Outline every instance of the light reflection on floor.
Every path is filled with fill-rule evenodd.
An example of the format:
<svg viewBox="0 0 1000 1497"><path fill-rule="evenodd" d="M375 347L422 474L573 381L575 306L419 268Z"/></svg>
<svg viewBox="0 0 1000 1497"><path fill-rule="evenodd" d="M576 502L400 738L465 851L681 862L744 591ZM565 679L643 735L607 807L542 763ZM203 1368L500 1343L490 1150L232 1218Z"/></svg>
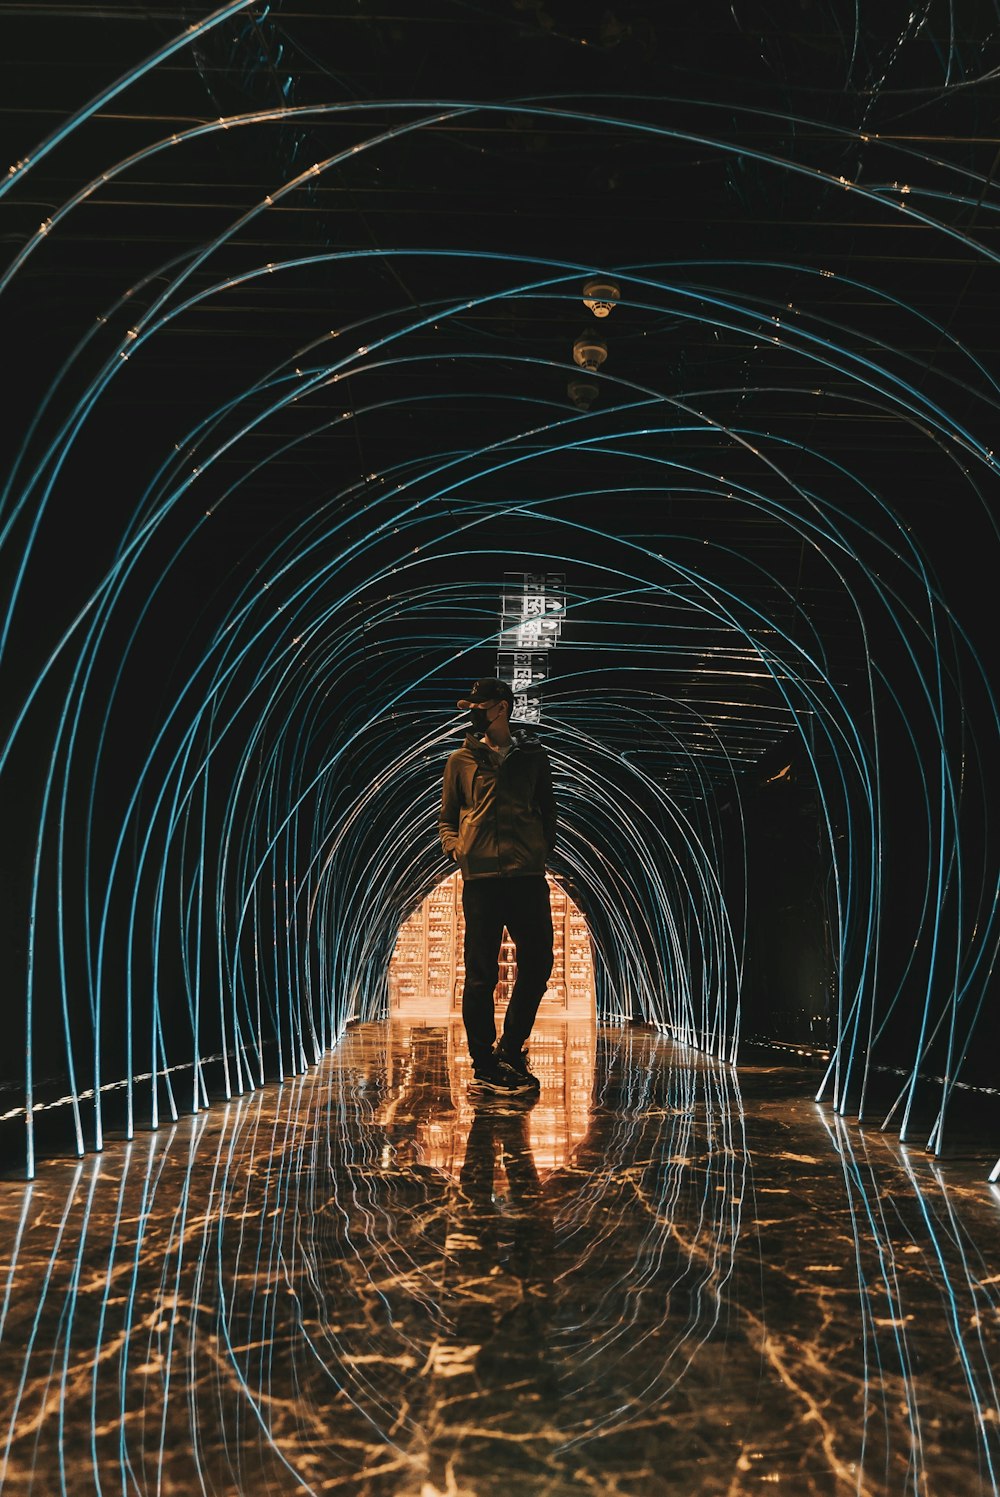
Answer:
<svg viewBox="0 0 1000 1497"><path fill-rule="evenodd" d="M857 1493L971 1497L999 1491L1000 1203L973 1170L937 1165L811 1105L799 1078L775 1068L730 1070L645 1031L563 1026L534 1036L532 1057L544 1084L537 1104L470 1102L460 1037L447 1023L361 1026L319 1069L77 1164L44 1163L34 1184L0 1183L0 1490L5 1493L413 1494L630 1494Z"/></svg>
<svg viewBox="0 0 1000 1497"><path fill-rule="evenodd" d="M477 1100L469 1091L473 1071L460 1018L445 1016L424 1020L411 1016L392 1020L387 1059L390 1100L381 1121L393 1127L401 1109L413 1131L414 1159L457 1178L460 1173L468 1136L477 1112ZM538 1101L524 1114L526 1139L537 1171L543 1176L570 1163L574 1148L586 1137L591 1121L597 1031L594 1023L551 1018L536 1023L530 1046L530 1066L542 1085Z"/></svg>

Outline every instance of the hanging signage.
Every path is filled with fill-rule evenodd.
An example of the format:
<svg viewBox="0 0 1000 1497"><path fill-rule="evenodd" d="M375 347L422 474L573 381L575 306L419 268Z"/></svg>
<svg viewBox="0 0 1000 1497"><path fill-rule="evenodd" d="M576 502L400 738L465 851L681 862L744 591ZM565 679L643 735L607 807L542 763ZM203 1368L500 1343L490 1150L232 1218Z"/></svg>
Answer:
<svg viewBox="0 0 1000 1497"><path fill-rule="evenodd" d="M517 573L509 572L504 574L497 672L499 678L510 681L515 695L514 717L523 722L540 722L540 686L549 674L548 652L558 643L565 614L565 574L528 572Z"/></svg>

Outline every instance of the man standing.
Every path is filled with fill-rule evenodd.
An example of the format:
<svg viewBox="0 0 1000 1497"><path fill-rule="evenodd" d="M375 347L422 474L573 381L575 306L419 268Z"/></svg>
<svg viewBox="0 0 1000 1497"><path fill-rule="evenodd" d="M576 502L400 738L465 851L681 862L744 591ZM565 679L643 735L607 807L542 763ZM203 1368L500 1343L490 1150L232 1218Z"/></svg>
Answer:
<svg viewBox="0 0 1000 1497"><path fill-rule="evenodd" d="M540 1085L529 1069L525 1047L553 966L553 932L545 867L555 842L556 814L548 756L536 738L510 728L513 694L509 685L497 679L479 680L457 707L470 710L472 731L446 761L439 826L442 848L462 869L465 925L463 1016L477 1091L512 1092L534 1090ZM516 949L517 976L499 1042L496 1038L494 995L499 970L499 954L505 926Z"/></svg>

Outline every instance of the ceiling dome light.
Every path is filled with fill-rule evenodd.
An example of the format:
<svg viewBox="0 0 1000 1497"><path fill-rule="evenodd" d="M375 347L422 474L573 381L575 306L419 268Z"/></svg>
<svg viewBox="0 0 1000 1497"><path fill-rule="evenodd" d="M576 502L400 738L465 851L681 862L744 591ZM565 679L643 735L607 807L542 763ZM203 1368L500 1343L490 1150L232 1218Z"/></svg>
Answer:
<svg viewBox="0 0 1000 1497"><path fill-rule="evenodd" d="M578 409L585 411L589 409L599 396L599 387L587 381L579 379L572 379L567 386L567 394L572 404Z"/></svg>
<svg viewBox="0 0 1000 1497"><path fill-rule="evenodd" d="M583 288L583 301L598 319L607 317L620 297L620 288L615 282L602 278L592 278L586 282Z"/></svg>
<svg viewBox="0 0 1000 1497"><path fill-rule="evenodd" d="M577 365L591 372L596 372L607 358L608 350L607 344L600 338L584 332L577 339L573 347L573 358Z"/></svg>

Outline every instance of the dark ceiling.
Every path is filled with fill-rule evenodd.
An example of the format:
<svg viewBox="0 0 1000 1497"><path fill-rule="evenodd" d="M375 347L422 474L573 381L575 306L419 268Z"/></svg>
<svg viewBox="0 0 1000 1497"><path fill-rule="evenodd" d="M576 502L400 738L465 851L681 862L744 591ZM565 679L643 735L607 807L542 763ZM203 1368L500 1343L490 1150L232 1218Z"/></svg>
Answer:
<svg viewBox="0 0 1000 1497"><path fill-rule="evenodd" d="M960 581L967 548L990 540L964 435L987 446L994 416L997 12L991 4L861 5L848 24L843 6L798 3L606 6L505 0L412 7L289 1L239 7L121 90L113 85L213 12L205 6L5 4L4 128L14 162L54 147L10 186L2 226L9 251L32 244L6 295L4 345L15 351L14 440L50 392L26 459L43 455L66 413L138 326L132 369L97 400L57 482L35 556L83 600L174 445L213 452L192 504L215 515L215 536L188 543L171 595L175 609L221 585L220 610L273 546L331 502L345 506L341 539L356 542L417 496L424 507L409 538L428 552L413 586L445 586L472 534L479 601L464 595L442 619L445 646L466 650L497 599L503 569L565 570L572 606L553 677L628 668L680 706L656 708L676 729L698 705L744 763L790 726L781 694L746 663L777 628L845 690L865 653L830 530L843 521L858 556L848 590L894 552L896 517L923 535L947 590ZM582 332L603 334L609 348L589 406L573 405L573 344ZM622 302L602 325L581 304L582 281L595 271L618 279ZM386 538L339 575L339 586L359 585L399 559ZM751 644L721 616L718 589L730 596ZM105 90L109 97L63 139L65 122ZM440 541L442 515L463 529L455 548ZM182 503L165 543L191 529ZM703 576L716 599L706 615L697 602ZM452 695L438 672L425 704Z"/></svg>

